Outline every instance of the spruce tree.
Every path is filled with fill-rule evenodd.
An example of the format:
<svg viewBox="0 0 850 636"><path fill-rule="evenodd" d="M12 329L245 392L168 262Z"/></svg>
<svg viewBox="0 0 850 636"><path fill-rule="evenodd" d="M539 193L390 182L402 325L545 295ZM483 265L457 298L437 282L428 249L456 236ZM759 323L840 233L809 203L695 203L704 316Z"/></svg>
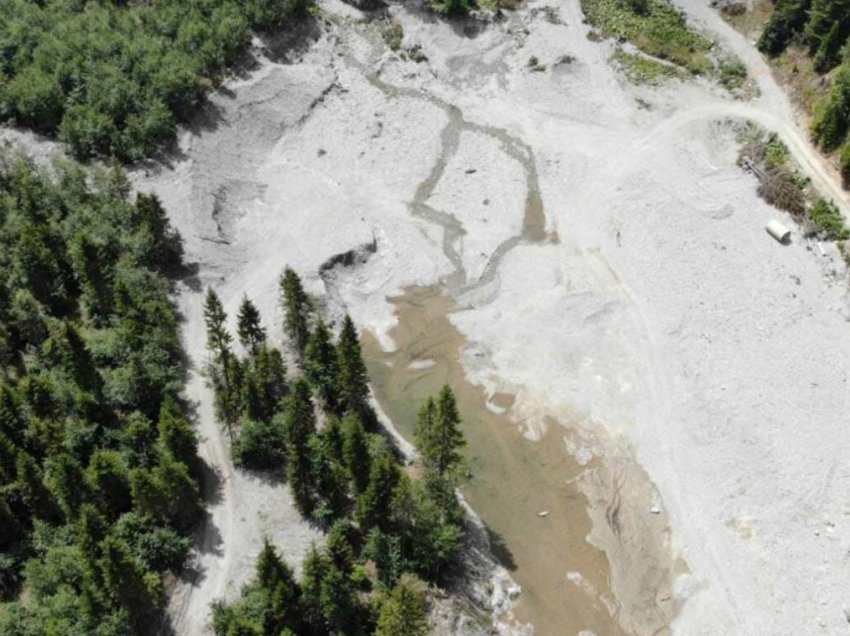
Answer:
<svg viewBox="0 0 850 636"><path fill-rule="evenodd" d="M319 551L313 544L302 563L302 578L301 582L302 600L305 620L316 633L326 633L324 617L322 609L322 596L323 582L330 566L327 556Z"/></svg>
<svg viewBox="0 0 850 636"><path fill-rule="evenodd" d="M310 334L309 323L309 316L311 309L310 301L304 290L300 279L294 271L287 267L280 279L280 287L285 317L284 324L284 331L296 356L298 362L302 365L307 342Z"/></svg>
<svg viewBox="0 0 850 636"><path fill-rule="evenodd" d="M278 634L288 627L296 628L300 627L300 589L294 577L293 571L279 555L272 544L266 538L262 549L257 558L256 565L257 577L256 582L267 593L268 611L264 618L264 628L266 634Z"/></svg>
<svg viewBox="0 0 850 636"><path fill-rule="evenodd" d="M382 601L375 636L424 636L429 633L429 627L427 619L427 604L424 597L423 584L414 577L406 574L398 581L390 594Z"/></svg>
<svg viewBox="0 0 850 636"><path fill-rule="evenodd" d="M158 425L159 436L158 440L161 451L169 453L176 459L191 467L197 463L198 437L195 431L185 418L183 410L177 401L172 395L168 395L163 401L160 410Z"/></svg>
<svg viewBox="0 0 850 636"><path fill-rule="evenodd" d="M324 322L319 319L306 347L304 358L305 374L315 390L323 405L328 411L336 412L339 404L337 385L339 373L337 354L331 339L331 335Z"/></svg>
<svg viewBox="0 0 850 636"><path fill-rule="evenodd" d="M270 420L281 407L281 402L287 392L286 371L282 356L279 350L263 346L259 350L254 361L254 374L262 410L261 420Z"/></svg>
<svg viewBox="0 0 850 636"><path fill-rule="evenodd" d="M384 530L389 524L389 514L392 494L401 476L400 469L391 454L388 451L374 461L371 468L367 487L358 500L357 519L362 529L366 531L376 526Z"/></svg>
<svg viewBox="0 0 850 636"><path fill-rule="evenodd" d="M216 409L219 417L224 421L232 444L234 440L232 428L238 417L239 410L237 406L239 398L237 394L238 383L234 382L234 376L237 371L238 362L232 354L230 348L232 337L226 327L227 316L219 297L213 289L209 288L206 295L204 307L204 314L207 336L207 346L213 357L213 383L216 393Z"/></svg>
<svg viewBox="0 0 850 636"><path fill-rule="evenodd" d="M441 390L436 403L430 398L420 410L415 434L416 441L426 472L439 479L449 476L459 467L462 461L461 449L465 446L465 440L459 426L461 422L457 407L455 396L449 386L445 385Z"/></svg>
<svg viewBox="0 0 850 636"><path fill-rule="evenodd" d="M338 389L340 405L343 411L350 410L354 411L362 409L367 405L369 393L367 369L363 360L361 347L356 329L350 317L346 314L342 327L337 348L339 372L338 377Z"/></svg>
<svg viewBox="0 0 850 636"><path fill-rule="evenodd" d="M315 501L315 488L312 469L309 441L315 432L315 419L309 386L303 379L299 379L292 385L292 392L283 400L283 414L287 451L287 475L296 505L302 514L308 515L312 513Z"/></svg>
<svg viewBox="0 0 850 636"><path fill-rule="evenodd" d="M351 412L343 419L343 457L344 463L352 479L355 491L358 495L365 490L368 484L371 465L371 460L367 436L359 417Z"/></svg>
<svg viewBox="0 0 850 636"><path fill-rule="evenodd" d="M432 436L432 463L439 476L443 477L458 468L462 461L461 450L466 444L463 434L460 429L461 421L454 394L449 386L445 385L440 392L437 403L437 415Z"/></svg>
<svg viewBox="0 0 850 636"><path fill-rule="evenodd" d="M415 444L422 458L423 463L429 468L431 462L435 424L437 416L437 411L436 404L433 397L429 397L417 413L417 422L414 431L414 438Z"/></svg>
<svg viewBox="0 0 850 636"><path fill-rule="evenodd" d="M213 289L209 288L205 297L204 314L207 336L207 347L217 361L221 361L230 356L230 345L232 338L226 327L227 316L219 297Z"/></svg>
<svg viewBox="0 0 850 636"><path fill-rule="evenodd" d="M245 295L240 306L237 319L237 331L240 342L245 349L255 357L260 346L264 343L266 336L265 330L261 325L261 319L259 311L250 299Z"/></svg>
<svg viewBox="0 0 850 636"><path fill-rule="evenodd" d="M344 516L349 505L348 494L347 474L345 470L333 457L333 451L329 439L323 434L313 436L309 442L309 446L311 462L311 471L315 486L315 494L318 505L314 508L313 513L317 520L325 522L331 522Z"/></svg>

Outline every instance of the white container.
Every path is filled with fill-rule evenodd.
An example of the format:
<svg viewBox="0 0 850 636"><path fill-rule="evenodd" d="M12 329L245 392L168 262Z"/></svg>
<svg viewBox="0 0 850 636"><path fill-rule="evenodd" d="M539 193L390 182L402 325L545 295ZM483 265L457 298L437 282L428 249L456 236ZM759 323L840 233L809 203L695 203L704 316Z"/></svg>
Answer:
<svg viewBox="0 0 850 636"><path fill-rule="evenodd" d="M766 227L768 233L781 243L786 244L790 241L791 235L791 231L779 221L775 220L771 220Z"/></svg>

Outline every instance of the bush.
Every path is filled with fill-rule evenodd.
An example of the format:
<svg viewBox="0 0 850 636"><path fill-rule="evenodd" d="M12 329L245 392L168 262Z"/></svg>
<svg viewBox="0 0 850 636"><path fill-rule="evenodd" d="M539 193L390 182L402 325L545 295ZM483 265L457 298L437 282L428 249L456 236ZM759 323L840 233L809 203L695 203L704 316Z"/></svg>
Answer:
<svg viewBox="0 0 850 636"><path fill-rule="evenodd" d="M840 212L833 202L818 197L810 211L809 215L812 222L820 231L824 233L829 240L840 241L850 239L850 231L845 224Z"/></svg>

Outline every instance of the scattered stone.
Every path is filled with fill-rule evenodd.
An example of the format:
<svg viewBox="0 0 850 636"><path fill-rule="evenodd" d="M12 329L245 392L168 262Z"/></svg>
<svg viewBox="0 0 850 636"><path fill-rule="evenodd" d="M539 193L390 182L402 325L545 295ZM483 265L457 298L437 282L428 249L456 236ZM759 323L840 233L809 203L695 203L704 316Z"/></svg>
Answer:
<svg viewBox="0 0 850 636"><path fill-rule="evenodd" d="M747 3L742 0L712 0L711 5L712 6L718 9L723 13L729 16L736 16L744 14L747 10Z"/></svg>

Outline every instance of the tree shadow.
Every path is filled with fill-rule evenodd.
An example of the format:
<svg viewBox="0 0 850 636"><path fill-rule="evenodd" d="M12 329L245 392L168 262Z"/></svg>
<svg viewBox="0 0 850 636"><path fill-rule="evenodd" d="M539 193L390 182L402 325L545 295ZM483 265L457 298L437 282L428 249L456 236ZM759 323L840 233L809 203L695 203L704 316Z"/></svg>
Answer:
<svg viewBox="0 0 850 636"><path fill-rule="evenodd" d="M322 35L321 22L309 15L305 15L290 23L292 27L273 33L260 34L260 39L265 49L265 53L270 60L277 63L292 63L298 60Z"/></svg>
<svg viewBox="0 0 850 636"><path fill-rule="evenodd" d="M485 525L485 528L490 545L490 550L492 554L501 565L510 572L517 570L517 565L513 554L502 536L497 532Z"/></svg>
<svg viewBox="0 0 850 636"><path fill-rule="evenodd" d="M286 483L285 473L283 469L254 469L241 466L236 466L237 470L252 480L258 482L264 486L273 487L277 487Z"/></svg>
<svg viewBox="0 0 850 636"><path fill-rule="evenodd" d="M200 279L200 264L197 262L183 263L174 273L174 278L184 284L193 292L198 293L203 292L203 285Z"/></svg>
<svg viewBox="0 0 850 636"><path fill-rule="evenodd" d="M216 505L222 501L223 481L221 476L218 470L208 464L205 460L200 460L198 468L199 476L203 494L204 502L209 505Z"/></svg>

